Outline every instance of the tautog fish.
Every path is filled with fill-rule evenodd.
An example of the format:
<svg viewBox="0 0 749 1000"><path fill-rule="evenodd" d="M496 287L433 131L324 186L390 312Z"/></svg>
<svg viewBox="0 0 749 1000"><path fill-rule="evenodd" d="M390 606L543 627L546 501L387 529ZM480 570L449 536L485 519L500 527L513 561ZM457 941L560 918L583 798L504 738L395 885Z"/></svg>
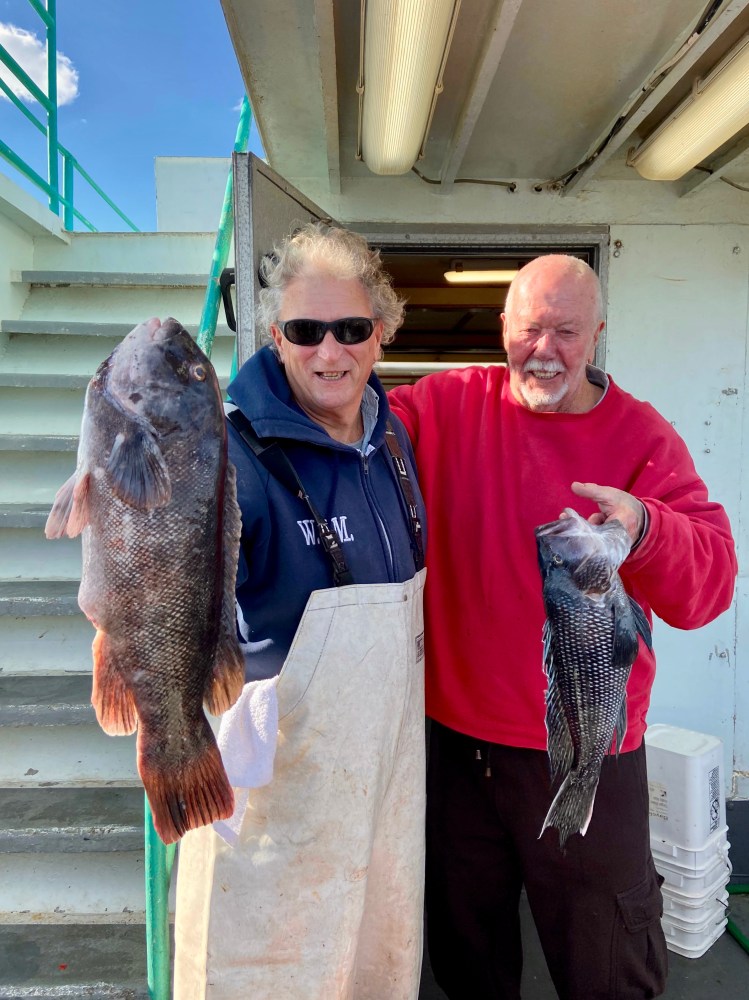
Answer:
<svg viewBox="0 0 749 1000"><path fill-rule="evenodd" d="M626 686L638 649L638 633L651 648L651 630L642 609L625 591L617 570L630 551L631 541L623 525L615 519L596 527L568 507L563 518L535 528L546 618L543 633L544 668L549 682L546 697L546 726L552 779L560 774L564 779L545 817L541 833L549 826L559 830L560 847L575 831L585 835L591 818L602 761L614 742L617 754L621 748L627 725Z"/></svg>
<svg viewBox="0 0 749 1000"><path fill-rule="evenodd" d="M231 815L234 797L202 704L213 714L221 714L237 700L244 682L243 664L236 637L234 591L241 526L234 467L229 462L220 388L211 364L177 320L153 318L135 328L100 366L87 388L76 471L58 492L45 529L48 538L82 535L83 565L78 604L95 627L92 700L100 726L110 735L137 733L138 769L151 805L155 828L165 843L175 842L188 830Z"/></svg>

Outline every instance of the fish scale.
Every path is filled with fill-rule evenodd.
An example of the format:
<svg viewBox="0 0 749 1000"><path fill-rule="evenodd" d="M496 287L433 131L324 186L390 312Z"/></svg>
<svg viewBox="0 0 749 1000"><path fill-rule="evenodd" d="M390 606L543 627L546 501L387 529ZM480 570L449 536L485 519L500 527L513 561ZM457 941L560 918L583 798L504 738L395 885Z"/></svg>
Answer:
<svg viewBox="0 0 749 1000"><path fill-rule="evenodd" d="M535 528L546 618L543 634L543 662L548 681L546 696L546 721L551 777L563 779L544 821L541 834L550 826L559 830L560 847L576 831L584 835L590 822L603 758L613 747L618 753L626 731L626 683L638 650L638 634L651 646L650 628L642 609L626 594L617 570L631 547L626 531L617 520L594 526L568 507L563 518Z"/></svg>
<svg viewBox="0 0 749 1000"><path fill-rule="evenodd" d="M221 392L211 364L177 320L150 320L134 329L99 367L87 390L76 471L58 492L46 528L47 537L82 534L83 565L78 603L95 627L92 701L101 727L112 736L137 731L138 769L151 805L155 829L166 843L177 841L187 830L227 817L233 811L233 796L204 707L217 716L234 702L244 686L244 667L236 636L234 591L242 521L236 499L236 473L228 458Z"/></svg>

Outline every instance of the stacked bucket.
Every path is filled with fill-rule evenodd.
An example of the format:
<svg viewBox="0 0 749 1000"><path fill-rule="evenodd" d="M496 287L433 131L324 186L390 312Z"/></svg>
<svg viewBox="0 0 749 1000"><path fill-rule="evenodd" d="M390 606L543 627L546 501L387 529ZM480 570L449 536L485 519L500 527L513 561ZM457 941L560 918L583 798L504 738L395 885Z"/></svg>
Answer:
<svg viewBox="0 0 749 1000"><path fill-rule="evenodd" d="M723 745L717 737L662 724L648 726L645 736L650 806L650 841L656 869L663 878L663 928L669 950L689 958L697 958L704 954L724 931L727 919L728 895L727 887L731 872L725 808Z"/></svg>

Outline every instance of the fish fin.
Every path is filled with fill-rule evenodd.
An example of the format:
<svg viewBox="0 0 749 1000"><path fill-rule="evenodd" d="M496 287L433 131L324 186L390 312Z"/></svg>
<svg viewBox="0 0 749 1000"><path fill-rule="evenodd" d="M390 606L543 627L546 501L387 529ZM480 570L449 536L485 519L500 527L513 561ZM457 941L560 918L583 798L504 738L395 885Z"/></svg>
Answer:
<svg viewBox="0 0 749 1000"><path fill-rule="evenodd" d="M79 477L76 471L69 478L60 488L57 492L45 526L45 536L49 539L61 538L65 535L72 538L77 536L89 522L88 505L88 494L90 478L88 473Z"/></svg>
<svg viewBox="0 0 749 1000"><path fill-rule="evenodd" d="M647 618L643 610L638 603L629 595L627 595L629 602L635 621L637 631L642 638L649 650L652 650L652 635L650 626Z"/></svg>
<svg viewBox="0 0 749 1000"><path fill-rule="evenodd" d="M552 631L550 623L546 618L542 631L543 654L544 668L547 677L550 677L553 670L552 635Z"/></svg>
<svg viewBox="0 0 749 1000"><path fill-rule="evenodd" d="M244 661L235 637L233 645L228 642L219 645L214 665L207 678L204 690L204 705L210 714L217 716L227 711L237 700L243 689L245 681Z"/></svg>
<svg viewBox="0 0 749 1000"><path fill-rule="evenodd" d="M166 505L171 497L171 482L164 458L153 435L148 429L133 422L125 431L120 431L116 436L106 466L114 493L123 503L140 510L148 510Z"/></svg>
<svg viewBox="0 0 749 1000"><path fill-rule="evenodd" d="M592 815L596 792L600 775L600 767L589 767L578 772L573 772L567 775L555 796L544 820L539 837L543 835L546 829L552 827L558 830L561 849L569 836L577 832L584 835L587 831Z"/></svg>
<svg viewBox="0 0 749 1000"><path fill-rule="evenodd" d="M113 654L108 636L103 630L98 629L93 642L93 678L91 702L96 712L97 719L102 729L111 736L132 734L137 729L138 717L133 698L124 681Z"/></svg>
<svg viewBox="0 0 749 1000"><path fill-rule="evenodd" d="M617 758L621 750L626 733L628 721L626 691L620 707L619 713L615 727L616 749Z"/></svg>
<svg viewBox="0 0 749 1000"><path fill-rule="evenodd" d="M225 772L219 749L209 725L203 715L202 722L190 730L187 744L181 759L176 761L169 759L169 751L157 736L140 727L137 740L138 768L151 808L154 827L164 844L174 843L190 830L230 817L234 809L234 795Z"/></svg>
<svg viewBox="0 0 749 1000"><path fill-rule="evenodd" d="M566 775L574 765L574 748L562 702L560 689L556 679L553 654L553 635L548 619L544 625L542 634L544 655L544 669L549 682L545 697L546 705L545 721L547 732L547 748L552 779L558 775Z"/></svg>
<svg viewBox="0 0 749 1000"><path fill-rule="evenodd" d="M621 590L618 598L612 605L611 610L612 636L611 665L613 669L629 671L637 656L639 649L636 630L633 626L633 622L630 613L630 603L627 595Z"/></svg>
<svg viewBox="0 0 749 1000"><path fill-rule="evenodd" d="M204 700L207 710L214 715L220 715L233 705L240 695L244 685L244 662L237 638L235 592L241 530L241 515L236 496L236 470L231 462L227 462L225 481L223 512L223 591L219 633L215 662L206 682Z"/></svg>

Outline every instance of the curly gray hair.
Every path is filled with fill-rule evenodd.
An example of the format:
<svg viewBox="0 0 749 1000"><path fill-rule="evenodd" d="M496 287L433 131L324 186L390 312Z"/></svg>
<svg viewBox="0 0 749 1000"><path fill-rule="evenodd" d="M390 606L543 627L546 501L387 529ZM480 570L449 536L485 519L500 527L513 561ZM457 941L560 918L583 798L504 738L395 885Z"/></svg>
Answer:
<svg viewBox="0 0 749 1000"><path fill-rule="evenodd" d="M290 281L299 277L323 273L342 279L358 279L368 294L374 318L381 320L383 325L382 345L391 343L404 318L404 301L399 298L392 287L391 278L383 269L379 251L371 249L363 237L353 232L321 222L307 223L287 238L262 260L259 271L262 287L260 291L256 311L256 320L264 341L268 342L275 348L269 328L278 321L283 296Z"/></svg>

